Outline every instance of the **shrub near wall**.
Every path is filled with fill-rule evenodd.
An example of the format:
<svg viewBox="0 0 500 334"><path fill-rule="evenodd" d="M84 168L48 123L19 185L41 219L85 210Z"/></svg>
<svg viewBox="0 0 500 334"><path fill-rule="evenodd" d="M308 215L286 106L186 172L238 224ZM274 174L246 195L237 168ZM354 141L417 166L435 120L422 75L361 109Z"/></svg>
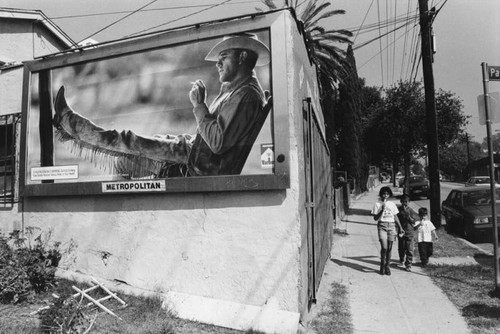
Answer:
<svg viewBox="0 0 500 334"><path fill-rule="evenodd" d="M45 291L54 286L55 282L55 272L62 255L59 249L60 243L55 243L49 246L50 232L48 238L42 240L42 233L35 236L36 229L32 228L27 228L24 237L18 230L12 233L7 237L0 234L0 303L15 303L32 300L35 294Z"/></svg>

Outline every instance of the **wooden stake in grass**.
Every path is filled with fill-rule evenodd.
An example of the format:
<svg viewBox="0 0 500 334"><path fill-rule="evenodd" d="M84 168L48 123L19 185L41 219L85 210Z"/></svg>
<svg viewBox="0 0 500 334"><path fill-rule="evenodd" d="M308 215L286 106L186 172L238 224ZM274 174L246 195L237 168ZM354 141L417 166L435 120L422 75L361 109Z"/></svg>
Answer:
<svg viewBox="0 0 500 334"><path fill-rule="evenodd" d="M115 294L108 289L102 284L94 278L92 278L92 282L96 284L84 290L82 290L74 286L71 287L79 293L74 294L73 297L76 298L80 295L82 298L86 298L91 301L87 306L94 304L100 308L107 313L121 320L123 320L109 309L102 304L103 301L113 298L119 302L124 308L127 304ZM107 293L108 295L99 299L95 299L87 293L99 288L99 287Z"/></svg>

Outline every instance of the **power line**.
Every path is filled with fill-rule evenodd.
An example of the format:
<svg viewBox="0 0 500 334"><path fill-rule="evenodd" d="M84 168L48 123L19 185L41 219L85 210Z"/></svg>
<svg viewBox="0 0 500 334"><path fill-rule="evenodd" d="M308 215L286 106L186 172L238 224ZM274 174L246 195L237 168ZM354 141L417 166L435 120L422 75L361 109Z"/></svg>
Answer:
<svg viewBox="0 0 500 334"><path fill-rule="evenodd" d="M396 48L395 37L396 39L396 35L394 32L393 37L393 59L392 76L392 82L394 82L395 69L396 57L395 58L396 53L395 52ZM394 12L394 16L396 19L397 7L397 1L394 2L395 6ZM395 29L396 25L394 22L394 27Z"/></svg>
<svg viewBox="0 0 500 334"><path fill-rule="evenodd" d="M110 12L94 13L74 15L69 15L50 17L51 20L58 20L80 18L93 17L122 14L132 13L136 11L127 10L127 11L114 11ZM213 5L207 4L202 5L195 5L179 6L165 7L146 9L141 10L141 12L148 12L169 10L184 9L205 7L209 7ZM260 3L260 1L253 0L251 1L242 1L235 3L231 3L227 5L236 5L248 3Z"/></svg>
<svg viewBox="0 0 500 334"><path fill-rule="evenodd" d="M219 6L224 5L233 0L226 0L222 2L203 9L183 16L178 18L156 26L142 30L132 34L130 34L124 37L128 37L136 35L155 29L166 25L180 20L200 13L211 9Z"/></svg>
<svg viewBox="0 0 500 334"><path fill-rule="evenodd" d="M378 56L384 51L389 48L392 44L392 43L389 45L388 45L382 50L381 51L374 55L369 59L357 68L359 69L363 67L373 59ZM405 32L395 39L395 42L399 41L401 38L405 36Z"/></svg>
<svg viewBox="0 0 500 334"><path fill-rule="evenodd" d="M356 35L353 41L353 43L355 42L358 35L363 26L364 23L371 8L373 4L374 0L372 0L368 9L358 30L357 31Z"/></svg>
<svg viewBox="0 0 500 334"><path fill-rule="evenodd" d="M403 55L401 64L400 75L400 79L402 79L403 70L406 57L407 36L408 30L408 26L406 26L405 32L405 36L403 48ZM407 18L409 17L410 11L410 1L408 1L407 10Z"/></svg>
<svg viewBox="0 0 500 334"><path fill-rule="evenodd" d="M123 20L140 11L144 8L147 7L157 1L158 0L154 0L132 12L119 19L104 27L96 32L81 40L79 43L82 41L94 36L99 33L118 23Z"/></svg>
<svg viewBox="0 0 500 334"><path fill-rule="evenodd" d="M379 41L380 57L381 71L382 87L384 86L383 69L383 64L382 49L382 45L381 38L378 38ZM377 6L378 20L380 23L380 7L379 0L377 0ZM379 32L379 36L381 36L381 32L380 25L378 30ZM354 52L354 47L353 50Z"/></svg>
<svg viewBox="0 0 500 334"><path fill-rule="evenodd" d="M390 69L389 64L390 64L389 57L389 51L387 47L386 49L386 66L387 80L387 84L389 84L389 73ZM390 46L389 39L389 25L387 25L386 28L386 35L385 33L386 41L386 45ZM386 0L385 3L386 20L390 19L389 18L388 9L388 1L390 0Z"/></svg>
<svg viewBox="0 0 500 334"><path fill-rule="evenodd" d="M415 51L415 55L413 63L413 66L410 75L410 79L414 76L416 78L418 67L419 66L415 67L415 66L417 63L417 51ZM419 45L420 45L420 38L417 38L417 42L415 50L417 50ZM419 57L420 59L421 57L421 52ZM415 76L414 74L415 72ZM414 79L413 80L414 82Z"/></svg>
<svg viewBox="0 0 500 334"><path fill-rule="evenodd" d="M353 31L360 29L359 35L375 31L379 29L379 27L383 27L384 28L389 25L393 25L394 21L397 23L405 22L409 20L413 20L417 18L418 18L418 13L411 17L409 17L405 14L401 14L403 15L397 16L396 20L385 20L385 21L368 24L360 28L360 26L359 26L347 28L345 29Z"/></svg>
<svg viewBox="0 0 500 334"><path fill-rule="evenodd" d="M378 36L362 43L354 47L353 50L356 50L367 45L368 45L377 40L381 40L384 36L385 37L391 33L396 32L396 31L405 27L413 22L415 20L409 20L409 21L404 23L397 27L393 29L392 30ZM388 45L392 45L392 43L388 43Z"/></svg>

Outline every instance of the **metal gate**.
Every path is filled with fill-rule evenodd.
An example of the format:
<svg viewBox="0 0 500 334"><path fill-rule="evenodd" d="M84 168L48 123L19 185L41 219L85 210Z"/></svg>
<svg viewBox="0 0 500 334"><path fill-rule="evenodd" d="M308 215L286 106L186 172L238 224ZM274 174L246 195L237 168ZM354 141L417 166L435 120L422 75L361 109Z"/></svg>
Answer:
<svg viewBox="0 0 500 334"><path fill-rule="evenodd" d="M15 202L17 198L16 181L17 183L16 170L16 145L19 133L21 115L19 112L14 114L0 115L0 202L4 207Z"/></svg>
<svg viewBox="0 0 500 334"><path fill-rule="evenodd" d="M303 128L305 169L305 208L307 216L308 269L308 292L309 306L316 302L316 294L326 262L329 259L333 234L333 218L332 205L333 198L332 193L331 172L329 158L329 152L317 120L312 109L311 100L305 99L303 105Z"/></svg>

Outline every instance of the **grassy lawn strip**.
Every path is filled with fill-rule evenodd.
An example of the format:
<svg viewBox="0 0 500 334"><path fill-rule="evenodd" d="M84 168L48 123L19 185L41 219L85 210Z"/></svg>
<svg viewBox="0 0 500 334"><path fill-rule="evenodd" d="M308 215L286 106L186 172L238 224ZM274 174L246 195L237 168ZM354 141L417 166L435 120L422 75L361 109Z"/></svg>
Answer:
<svg viewBox="0 0 500 334"><path fill-rule="evenodd" d="M479 264L473 265L430 265L426 268L426 272L431 278L457 307L461 312L468 324L469 328L473 334L487 334L500 333L500 299L492 296L495 281L494 276L493 258L482 253L456 237L445 232L443 229L438 230L439 241L434 244L434 253L433 257L471 257L476 259Z"/></svg>
<svg viewBox="0 0 500 334"><path fill-rule="evenodd" d="M84 312L92 319L97 314L96 320L88 334L262 334L262 332L252 330L242 331L210 325L178 318L173 313L161 308L161 301L159 297L141 297L118 294L128 305L122 309L119 304L105 303L112 311L124 320L122 321L102 311L93 310ZM30 313L35 312L44 306L49 305L53 301L52 292L64 297L73 294L72 285L82 287L81 284L60 279L56 288L50 292L39 294L33 303L7 304L0 304L0 334L41 334L39 315Z"/></svg>
<svg viewBox="0 0 500 334"><path fill-rule="evenodd" d="M319 334L336 334L340 333L345 334L349 334L353 333L352 320L350 310L348 291L344 285L337 283L332 283L328 302L311 322L311 327Z"/></svg>
<svg viewBox="0 0 500 334"><path fill-rule="evenodd" d="M476 256L480 252L476 249L468 245L462 240L453 235L448 234L444 229L445 228L440 228L437 232L439 238L439 242L434 242L434 257L472 257ZM418 250L414 253L418 254Z"/></svg>
<svg viewBox="0 0 500 334"><path fill-rule="evenodd" d="M487 267L479 265L459 265L451 266L447 265L431 266L427 267L427 272L432 279L445 293L448 297L459 309L466 320L473 334L491 334L500 332L500 299L490 295L494 287L494 271L492 267Z"/></svg>

